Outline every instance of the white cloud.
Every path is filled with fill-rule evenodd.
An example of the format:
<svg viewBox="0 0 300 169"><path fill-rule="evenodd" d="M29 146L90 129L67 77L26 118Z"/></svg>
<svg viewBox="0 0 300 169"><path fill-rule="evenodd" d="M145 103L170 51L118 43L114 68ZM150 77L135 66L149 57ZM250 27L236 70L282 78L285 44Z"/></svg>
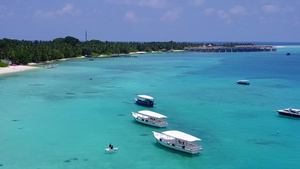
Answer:
<svg viewBox="0 0 300 169"><path fill-rule="evenodd" d="M130 11L126 13L124 19L128 21L136 23L134 22L138 22L138 19L134 12Z"/></svg>
<svg viewBox="0 0 300 169"><path fill-rule="evenodd" d="M64 7L56 12L58 15L72 14L74 10L74 9L73 5L69 4L66 4Z"/></svg>
<svg viewBox="0 0 300 169"><path fill-rule="evenodd" d="M176 21L179 17L179 12L174 10L173 11L169 11L164 14L161 18L160 20L163 21L172 22Z"/></svg>
<svg viewBox="0 0 300 169"><path fill-rule="evenodd" d="M214 13L215 9L214 11L214 8L208 8L204 10L204 14L206 15L210 15Z"/></svg>
<svg viewBox="0 0 300 169"><path fill-rule="evenodd" d="M218 12L218 16L222 19L228 19L229 18L229 14L223 10L219 10Z"/></svg>
<svg viewBox="0 0 300 169"><path fill-rule="evenodd" d="M194 0L193 4L199 6L203 5L205 2L205 0Z"/></svg>
<svg viewBox="0 0 300 169"><path fill-rule="evenodd" d="M165 0L106 0L106 2L115 4L120 5L124 4L129 5L133 5L143 7L157 8L161 8L165 6Z"/></svg>
<svg viewBox="0 0 300 169"><path fill-rule="evenodd" d="M145 7L160 8L164 6L165 5L165 1L163 0L140 0L139 4L138 2L139 6Z"/></svg>
<svg viewBox="0 0 300 169"><path fill-rule="evenodd" d="M277 6L273 5L264 5L263 7L263 11L266 13L273 14L271 13L276 13L280 10L279 9Z"/></svg>
<svg viewBox="0 0 300 169"><path fill-rule="evenodd" d="M60 10L46 12L41 10L36 10L35 15L39 17L46 18L54 18L59 16L70 15L76 15L80 14L80 11L75 9L73 5L69 4L66 4L63 8L59 9Z"/></svg>
<svg viewBox="0 0 300 169"><path fill-rule="evenodd" d="M226 11L220 10L218 12L218 16L222 19L228 24L232 23L231 22L230 16Z"/></svg>
<svg viewBox="0 0 300 169"><path fill-rule="evenodd" d="M6 18L7 20L7 18L15 15L14 11L6 6L4 6L0 5L0 18Z"/></svg>
<svg viewBox="0 0 300 169"><path fill-rule="evenodd" d="M244 7L240 5L237 5L235 6L228 11L232 14L245 14L246 12Z"/></svg>
<svg viewBox="0 0 300 169"><path fill-rule="evenodd" d="M135 2L132 0L107 0L105 1L109 3L120 4L132 4Z"/></svg>

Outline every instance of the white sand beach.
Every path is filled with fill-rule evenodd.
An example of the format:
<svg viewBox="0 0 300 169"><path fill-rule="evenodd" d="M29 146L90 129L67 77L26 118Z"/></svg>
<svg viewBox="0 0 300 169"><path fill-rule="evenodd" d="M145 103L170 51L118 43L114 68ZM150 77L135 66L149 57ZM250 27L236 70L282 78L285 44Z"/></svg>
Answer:
<svg viewBox="0 0 300 169"><path fill-rule="evenodd" d="M0 76L1 74L14 73L24 71L35 69L39 68L38 67L28 66L20 65L16 65L16 66L0 67Z"/></svg>

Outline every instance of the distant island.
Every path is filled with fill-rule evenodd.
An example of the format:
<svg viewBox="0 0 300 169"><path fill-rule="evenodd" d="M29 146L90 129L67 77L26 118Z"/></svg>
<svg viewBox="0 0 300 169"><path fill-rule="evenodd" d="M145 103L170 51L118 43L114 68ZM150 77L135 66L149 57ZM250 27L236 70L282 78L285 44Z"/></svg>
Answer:
<svg viewBox="0 0 300 169"><path fill-rule="evenodd" d="M5 39L0 39L0 67L4 67L8 64L25 65L29 63L39 63L53 60L57 60L78 57L84 56L88 57L97 56L117 56L123 54L128 54L133 52L137 53L142 52L142 53L149 52L166 52L179 50L186 51L213 52L222 52L255 51L271 51L276 49L270 46L264 46L254 45L250 43L227 43L218 46L214 44L195 43L187 42L175 42L171 41L167 42L112 42L96 40L93 40L82 42L76 38L69 36L62 38L57 38L51 41L38 41L18 40L3 38Z"/></svg>

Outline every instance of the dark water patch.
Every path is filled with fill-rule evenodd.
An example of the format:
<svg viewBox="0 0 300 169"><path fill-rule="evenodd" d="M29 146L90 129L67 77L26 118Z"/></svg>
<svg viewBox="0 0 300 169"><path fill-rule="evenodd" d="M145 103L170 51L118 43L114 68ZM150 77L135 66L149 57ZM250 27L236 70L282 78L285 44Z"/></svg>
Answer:
<svg viewBox="0 0 300 169"><path fill-rule="evenodd" d="M115 86L103 86L101 87L110 88L119 88L121 87Z"/></svg>
<svg viewBox="0 0 300 169"><path fill-rule="evenodd" d="M76 97L73 96L67 96L63 98L69 99L72 99Z"/></svg>
<svg viewBox="0 0 300 169"><path fill-rule="evenodd" d="M270 141L259 139L250 139L246 141L248 141L248 142L259 145L265 145L263 146L267 145L271 145L276 143L274 141Z"/></svg>
<svg viewBox="0 0 300 169"><path fill-rule="evenodd" d="M75 95L75 93L69 92L65 94L69 95Z"/></svg>
<svg viewBox="0 0 300 169"><path fill-rule="evenodd" d="M267 77L255 77L245 78L250 80L257 79L273 79L275 77L271 77L265 76Z"/></svg>
<svg viewBox="0 0 300 169"><path fill-rule="evenodd" d="M42 86L46 84L44 84L29 84L29 86Z"/></svg>
<svg viewBox="0 0 300 169"><path fill-rule="evenodd" d="M145 134L140 134L140 136L148 136L148 134L144 133Z"/></svg>
<svg viewBox="0 0 300 169"><path fill-rule="evenodd" d="M88 159L84 159L83 161L88 161Z"/></svg>
<svg viewBox="0 0 300 169"><path fill-rule="evenodd" d="M233 114L229 115L229 116L233 118L240 119L255 119L259 117L259 115L252 113L254 112L249 112L241 110L237 110L236 112L230 112ZM241 113L242 111L242 115Z"/></svg>
<svg viewBox="0 0 300 169"><path fill-rule="evenodd" d="M188 71L190 72L186 72L183 74L188 75L200 75L200 72L192 71Z"/></svg>
<svg viewBox="0 0 300 169"><path fill-rule="evenodd" d="M82 93L86 94L91 94L100 93L97 91L89 91L85 92Z"/></svg>
<svg viewBox="0 0 300 169"><path fill-rule="evenodd" d="M270 85L271 88L276 88L280 89L285 88L290 88L286 85L276 84L278 85Z"/></svg>
<svg viewBox="0 0 300 169"><path fill-rule="evenodd" d="M71 158L64 161L62 162L69 163L73 161L78 161L78 158L74 157L75 158Z"/></svg>
<svg viewBox="0 0 300 169"><path fill-rule="evenodd" d="M18 122L22 120L13 119L15 120L11 120L14 122Z"/></svg>
<svg viewBox="0 0 300 169"><path fill-rule="evenodd" d="M0 167L4 166L2 165L4 164L0 164Z"/></svg>
<svg viewBox="0 0 300 169"><path fill-rule="evenodd" d="M118 114L118 116L125 116L125 114Z"/></svg>
<svg viewBox="0 0 300 169"><path fill-rule="evenodd" d="M174 66L174 68L190 68L190 66Z"/></svg>
<svg viewBox="0 0 300 169"><path fill-rule="evenodd" d="M134 102L123 101L122 103L129 104L133 104Z"/></svg>

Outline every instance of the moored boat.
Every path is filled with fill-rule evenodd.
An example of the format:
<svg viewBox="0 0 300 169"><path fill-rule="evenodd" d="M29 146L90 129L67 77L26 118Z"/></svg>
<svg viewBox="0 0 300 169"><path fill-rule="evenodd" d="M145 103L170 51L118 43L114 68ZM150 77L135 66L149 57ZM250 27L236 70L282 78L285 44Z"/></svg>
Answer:
<svg viewBox="0 0 300 169"><path fill-rule="evenodd" d="M136 121L140 122L141 123L157 127L167 127L168 123L163 119L168 117L161 114L151 111L147 110L143 110L141 111L136 112L138 113L132 112L132 114Z"/></svg>
<svg viewBox="0 0 300 169"><path fill-rule="evenodd" d="M108 152L114 152L118 150L118 148L106 148L105 151Z"/></svg>
<svg viewBox="0 0 300 169"><path fill-rule="evenodd" d="M250 85L250 84L249 80L238 80L237 83L239 84Z"/></svg>
<svg viewBox="0 0 300 169"><path fill-rule="evenodd" d="M173 149L187 153L194 154L198 154L202 151L202 147L198 145L198 141L200 141L202 140L198 138L188 134L184 133L180 131L174 130L169 130L171 131L167 131L160 133L153 131L153 134L158 143L169 148Z"/></svg>
<svg viewBox="0 0 300 169"><path fill-rule="evenodd" d="M136 104L137 104L149 107L153 107L154 105L154 98L150 96L146 95L138 95L136 99L135 97Z"/></svg>
<svg viewBox="0 0 300 169"><path fill-rule="evenodd" d="M296 117L300 118L300 109L297 109L288 108L281 110L277 110L278 114L281 115L287 116Z"/></svg>

